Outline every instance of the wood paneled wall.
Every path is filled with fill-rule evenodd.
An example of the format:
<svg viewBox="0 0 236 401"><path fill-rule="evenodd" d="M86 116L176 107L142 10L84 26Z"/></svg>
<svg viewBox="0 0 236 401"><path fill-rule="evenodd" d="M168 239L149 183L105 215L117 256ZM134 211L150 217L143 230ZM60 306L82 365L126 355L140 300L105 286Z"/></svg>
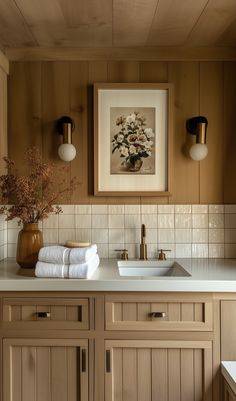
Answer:
<svg viewBox="0 0 236 401"><path fill-rule="evenodd" d="M23 154L28 146L35 145L41 149L45 159L60 164L64 163L57 158L57 150L60 140L54 129L55 120L68 113L75 121L76 127L73 137L73 142L77 149L77 158L70 163L66 178L76 175L81 183L71 199L64 199L66 203L191 203L236 203L236 188L235 184L236 158L236 62L189 62L179 61L173 62L151 61L84 61L26 62L20 61L10 63L9 92L9 155L21 165ZM171 197L126 197L122 198L93 196L93 109L92 86L93 82L173 82L175 91L174 142L173 167L173 193ZM207 116L209 123L207 137L209 152L208 156L203 162L194 162L185 156L186 138L185 120L199 114Z"/></svg>

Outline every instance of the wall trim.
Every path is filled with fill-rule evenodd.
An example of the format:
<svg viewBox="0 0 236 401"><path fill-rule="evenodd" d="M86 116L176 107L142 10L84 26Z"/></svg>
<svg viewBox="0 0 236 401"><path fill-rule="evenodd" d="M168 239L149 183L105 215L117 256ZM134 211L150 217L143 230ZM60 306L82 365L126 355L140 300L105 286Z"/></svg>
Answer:
<svg viewBox="0 0 236 401"><path fill-rule="evenodd" d="M2 51L0 49L0 68L2 68L5 73L8 74L9 74L9 61L8 59Z"/></svg>
<svg viewBox="0 0 236 401"><path fill-rule="evenodd" d="M50 47L45 48L41 47L6 48L6 56L11 61L35 61L39 60L44 61L49 61L66 60L70 61L74 60L86 60L90 61L99 60L112 60L116 61L120 60L145 61L212 61L232 61L236 60L236 47L208 47L204 46L200 47L160 46L162 47L148 46L143 47L114 47L94 48ZM6 57L2 54L6 60L7 61ZM0 63L1 61L1 54L0 56Z"/></svg>

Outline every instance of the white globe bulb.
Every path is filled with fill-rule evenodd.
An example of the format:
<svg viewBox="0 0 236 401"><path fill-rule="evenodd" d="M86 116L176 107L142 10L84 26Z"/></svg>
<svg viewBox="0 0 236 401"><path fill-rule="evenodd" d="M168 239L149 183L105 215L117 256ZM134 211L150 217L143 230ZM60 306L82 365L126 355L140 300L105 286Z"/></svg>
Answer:
<svg viewBox="0 0 236 401"><path fill-rule="evenodd" d="M58 154L60 158L64 161L68 161L67 162L71 161L75 158L76 154L76 148L71 144L61 144L58 149Z"/></svg>
<svg viewBox="0 0 236 401"><path fill-rule="evenodd" d="M198 143L196 144L195 144L191 147L189 152L190 156L193 160L198 161L202 160L207 156L208 152L208 148L206 144L202 144Z"/></svg>

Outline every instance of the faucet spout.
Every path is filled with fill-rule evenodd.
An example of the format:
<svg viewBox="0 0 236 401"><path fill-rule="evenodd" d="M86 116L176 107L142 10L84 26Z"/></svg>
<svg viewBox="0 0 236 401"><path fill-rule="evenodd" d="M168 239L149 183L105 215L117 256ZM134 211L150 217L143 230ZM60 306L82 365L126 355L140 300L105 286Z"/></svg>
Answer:
<svg viewBox="0 0 236 401"><path fill-rule="evenodd" d="M142 224L141 227L141 235L140 252L140 260L145 260L149 259L147 257L147 244L145 243L146 237L146 228L144 224Z"/></svg>

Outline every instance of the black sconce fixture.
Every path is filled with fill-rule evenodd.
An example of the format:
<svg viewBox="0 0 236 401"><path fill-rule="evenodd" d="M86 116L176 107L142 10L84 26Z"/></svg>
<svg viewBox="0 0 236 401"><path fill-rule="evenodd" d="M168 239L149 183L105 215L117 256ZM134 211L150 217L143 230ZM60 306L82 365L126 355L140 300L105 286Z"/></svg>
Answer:
<svg viewBox="0 0 236 401"><path fill-rule="evenodd" d="M62 116L61 118L57 120L56 127L58 133L63 136L63 143L59 146L58 150L58 154L61 159L68 162L73 160L75 158L76 154L76 149L72 143L72 133L74 130L75 126L74 122L72 118L68 116Z"/></svg>
<svg viewBox="0 0 236 401"><path fill-rule="evenodd" d="M186 123L186 128L188 133L194 135L196 135L196 144L192 145L189 152L190 157L194 160L199 161L205 159L208 153L208 148L206 144L206 133L208 122L207 118L203 116L199 116L188 119Z"/></svg>

